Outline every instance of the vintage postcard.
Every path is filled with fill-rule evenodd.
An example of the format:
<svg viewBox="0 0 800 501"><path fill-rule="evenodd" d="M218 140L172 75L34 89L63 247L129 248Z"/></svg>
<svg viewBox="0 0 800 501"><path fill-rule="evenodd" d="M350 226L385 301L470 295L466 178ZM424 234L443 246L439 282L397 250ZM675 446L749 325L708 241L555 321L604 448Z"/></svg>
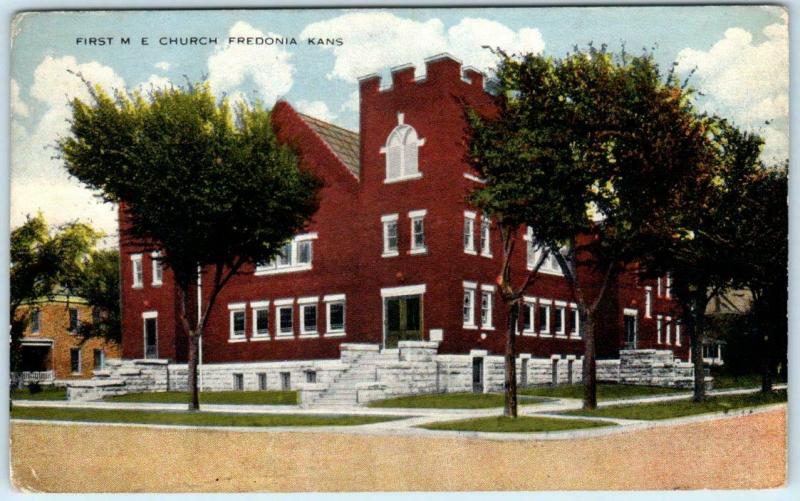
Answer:
<svg viewBox="0 0 800 501"><path fill-rule="evenodd" d="M789 103L788 9L774 5L360 9L54 11L20 12L11 25L10 312L10 474L13 487L22 492L343 492L765 489L785 486L787 466L787 315Z"/></svg>

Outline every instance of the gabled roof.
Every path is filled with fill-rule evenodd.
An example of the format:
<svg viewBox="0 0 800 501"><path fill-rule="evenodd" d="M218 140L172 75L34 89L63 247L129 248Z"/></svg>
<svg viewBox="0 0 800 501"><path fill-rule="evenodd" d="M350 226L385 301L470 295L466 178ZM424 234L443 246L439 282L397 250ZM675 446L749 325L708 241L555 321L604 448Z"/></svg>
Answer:
<svg viewBox="0 0 800 501"><path fill-rule="evenodd" d="M358 133L349 130L301 113L297 113L306 123L330 148L339 159L357 179L360 177L360 142Z"/></svg>

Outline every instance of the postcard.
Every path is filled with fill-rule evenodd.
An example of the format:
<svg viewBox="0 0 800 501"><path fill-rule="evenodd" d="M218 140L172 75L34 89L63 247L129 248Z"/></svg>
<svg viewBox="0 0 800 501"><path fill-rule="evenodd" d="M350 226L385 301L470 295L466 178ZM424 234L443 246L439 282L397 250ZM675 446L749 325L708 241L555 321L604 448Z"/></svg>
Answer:
<svg viewBox="0 0 800 501"><path fill-rule="evenodd" d="M788 9L775 5L360 9L36 11L18 13L11 27L10 475L12 485L21 492L353 492L782 489L787 469L787 319L789 95Z"/></svg>

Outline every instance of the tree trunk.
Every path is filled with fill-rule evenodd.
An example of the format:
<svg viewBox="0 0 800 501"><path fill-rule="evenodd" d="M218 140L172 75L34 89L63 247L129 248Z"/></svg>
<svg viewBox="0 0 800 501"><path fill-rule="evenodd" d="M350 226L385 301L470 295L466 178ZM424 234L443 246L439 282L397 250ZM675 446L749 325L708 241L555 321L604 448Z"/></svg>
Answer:
<svg viewBox="0 0 800 501"><path fill-rule="evenodd" d="M585 348L582 372L584 390L583 403L583 408L588 410L597 409L597 404L596 387L597 383L596 378L595 333L595 324L591 314L585 314L583 319L584 331L584 344Z"/></svg>
<svg viewBox="0 0 800 501"><path fill-rule="evenodd" d="M515 344L516 328L519 311L519 304L517 300L510 305L508 319L508 331L505 355L505 404L504 415L508 417L517 418L517 398L516 375L516 353Z"/></svg>
<svg viewBox="0 0 800 501"><path fill-rule="evenodd" d="M199 337L197 331L193 332L190 332L188 337L189 341L188 366L188 387L191 397L188 409L191 411L199 410L198 374L198 364L199 354L198 343Z"/></svg>
<svg viewBox="0 0 800 501"><path fill-rule="evenodd" d="M693 402L699 402L705 401L705 377L702 350L702 344L700 339L701 333L695 321L691 321L688 327L691 349L691 355L693 366L693 374L694 378L693 387ZM690 313L693 317L695 312Z"/></svg>
<svg viewBox="0 0 800 501"><path fill-rule="evenodd" d="M772 370L772 350L770 344L771 339L770 338L768 328L765 328L765 323L758 322L756 328L762 331L763 335L761 339L761 362L762 376L761 393L771 393L773 389Z"/></svg>

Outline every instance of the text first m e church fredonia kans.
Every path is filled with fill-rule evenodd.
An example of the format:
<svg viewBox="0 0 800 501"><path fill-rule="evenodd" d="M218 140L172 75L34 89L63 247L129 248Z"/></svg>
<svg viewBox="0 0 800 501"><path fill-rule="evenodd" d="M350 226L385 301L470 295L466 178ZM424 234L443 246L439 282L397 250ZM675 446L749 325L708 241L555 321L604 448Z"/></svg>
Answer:
<svg viewBox="0 0 800 501"><path fill-rule="evenodd" d="M482 74L446 54L427 59L425 77L417 78L411 65L393 68L391 85L384 89L377 74L360 79L360 127L359 134L299 113L287 102L276 103L272 119L280 139L296 147L303 167L323 180L319 209L305 233L296 236L273 263L251 266L230 281L219 297L202 342L202 386L207 389L266 389L315 387L321 398L341 381L352 378L347 399L422 391L490 390L501 386L506 315L495 286L502 255L500 236L487 217L465 203L466 195L481 181L465 162L463 101L483 112L492 111L492 100L484 89ZM684 377L689 345L680 332L666 279L646 283L626 274L614 285L597 334L598 378L620 379L620 350L639 349L667 361ZM175 289L169 269L161 269L154 250L145 252L125 246L125 224L121 217L123 359L164 359L179 378L187 360L187 339L178 320ZM579 381L583 345L575 303L555 261L546 261L534 286L526 293L517 343L521 384ZM538 258L527 234L528 249L515 253L514 276L522 277ZM589 269L579 269L584 284L598 279ZM342 378L347 373L358 374L361 366L364 377Z"/></svg>

